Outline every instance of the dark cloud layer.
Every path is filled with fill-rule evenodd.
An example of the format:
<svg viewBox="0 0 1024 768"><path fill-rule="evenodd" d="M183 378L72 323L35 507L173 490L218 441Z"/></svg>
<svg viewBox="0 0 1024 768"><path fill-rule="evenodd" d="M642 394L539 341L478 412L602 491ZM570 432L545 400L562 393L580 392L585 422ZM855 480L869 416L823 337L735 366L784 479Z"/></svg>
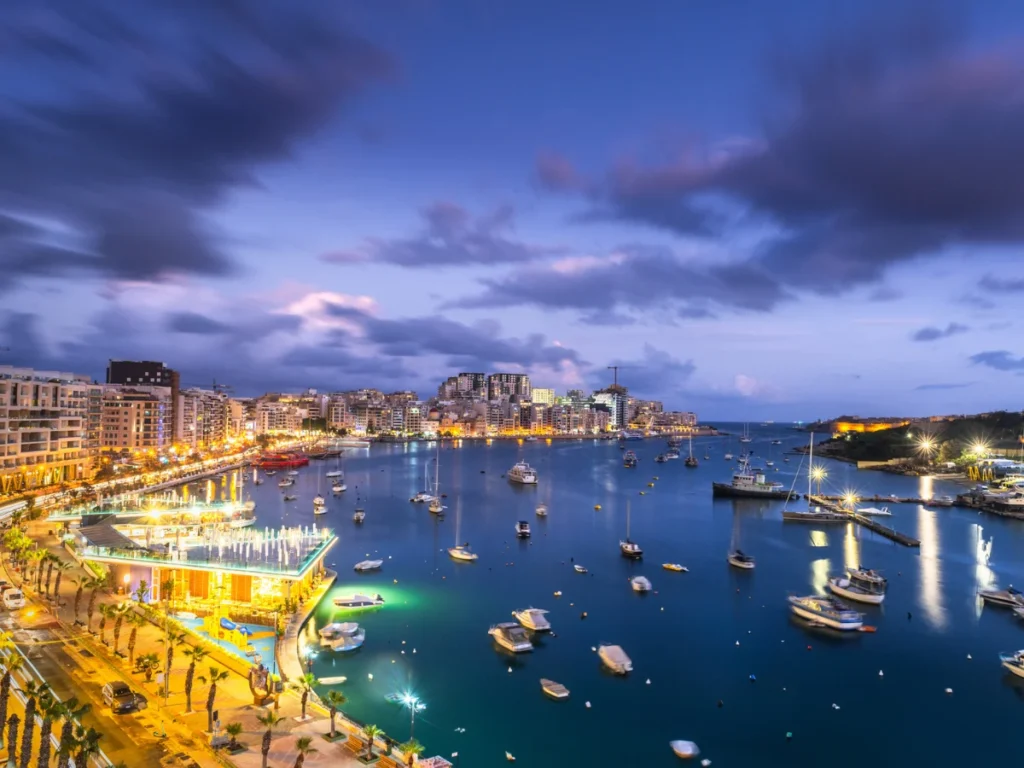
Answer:
<svg viewBox="0 0 1024 768"><path fill-rule="evenodd" d="M962 383L932 383L920 385L914 388L914 391L945 391L965 388L973 386L974 382L964 382Z"/></svg>
<svg viewBox="0 0 1024 768"><path fill-rule="evenodd" d="M16 74L31 70L40 81L31 100L21 90L0 88L0 212L26 214L59 226L10 232L0 221L0 237L9 240L0 257L7 287L21 276L66 276L70 270L125 280L154 280L172 274L224 275L233 265L203 221L204 211L235 185L253 183L255 166L287 158L296 142L313 134L365 86L389 74L393 64L384 53L345 30L332 3L238 3L225 0L145 5L126 15L120 2L101 0L89 4L61 0L41 6L28 0L13 0L5 6L0 42L0 82L18 83Z"/></svg>
<svg viewBox="0 0 1024 768"><path fill-rule="evenodd" d="M418 236L406 239L370 239L360 250L332 252L321 257L325 262L343 264L365 262L385 263L405 267L423 267L484 265L511 263L523 263L558 252L558 249L529 245L511 238L508 234L513 225L514 212L511 207L505 206L489 214L475 219L463 208L451 202L437 202L421 211L426 225Z"/></svg>
<svg viewBox="0 0 1024 768"><path fill-rule="evenodd" d="M607 363L612 366L619 366L618 378L620 384L627 386L631 395L639 397L656 398L672 395L684 400L683 395L691 378L696 371L696 366L692 360L683 361L649 344L644 344L641 357L630 359L616 359ZM589 377L589 383L594 389L605 387L612 383L611 370L595 370Z"/></svg>
<svg viewBox="0 0 1024 768"><path fill-rule="evenodd" d="M935 341L966 332L969 330L968 326L955 322L951 322L945 328L931 327L922 328L912 334L911 339L918 342L926 342Z"/></svg>
<svg viewBox="0 0 1024 768"><path fill-rule="evenodd" d="M979 56L964 52L948 25L927 8L895 23L890 17L844 40L829 40L815 56L790 59L777 68L777 112L766 117L767 130L759 138L703 158L692 156L661 165L621 164L601 179L585 179L566 159L547 153L539 159L537 175L551 189L581 196L588 204L587 217L635 222L686 236L725 232L720 208L707 205L709 196L732 201L749 216L783 232L764 242L751 259L785 286L829 294L879 280L889 266L961 244L1024 243L1024 105L1018 91L1024 76L1024 57L1016 50ZM988 290L1020 290L1017 282L989 283Z"/></svg>
<svg viewBox="0 0 1024 768"><path fill-rule="evenodd" d="M1008 351L1002 350L981 352L971 356L970 361L975 364L982 365L1001 371L1024 371L1024 357L1017 357Z"/></svg>

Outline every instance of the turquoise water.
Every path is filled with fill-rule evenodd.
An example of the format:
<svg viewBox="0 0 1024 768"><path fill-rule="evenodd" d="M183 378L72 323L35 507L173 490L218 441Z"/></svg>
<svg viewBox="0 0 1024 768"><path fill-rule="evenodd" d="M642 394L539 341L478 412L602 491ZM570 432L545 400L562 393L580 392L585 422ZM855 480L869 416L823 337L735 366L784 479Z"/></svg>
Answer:
<svg viewBox="0 0 1024 768"><path fill-rule="evenodd" d="M654 456L666 447L659 438L629 444L641 457L638 469L626 470L615 442L508 443L443 448L440 475L450 510L442 522L408 498L422 487L424 468L434 454L431 444L385 445L351 453L346 460L348 492L328 499L327 523L337 528L341 539L327 558L341 574L334 594L380 591L388 601L383 609L356 616L368 633L364 647L351 655L319 654L313 666L317 676L346 675L347 710L360 721L376 723L399 741L409 737L409 713L383 700L389 691L412 690L428 707L416 717L415 734L433 755L459 752L461 765L502 766L506 749L526 765L569 764L674 765L669 740L694 739L715 766L1020 765L1015 728L1024 709L1024 685L1002 672L995 654L1024 646L1024 625L1009 612L981 607L975 595L980 585L1024 583L1024 526L962 510L894 505L890 524L922 540L920 553L852 527L782 524L780 502L712 500L711 480L728 480L733 466L721 454L740 447L720 437L693 441L702 465L693 471L678 461L655 465ZM827 576L854 562L884 570L891 584L884 608L863 607L878 633L843 636L806 627L787 613L786 593L823 591ZM826 492L956 494L954 484L868 472L827 461ZM316 461L299 476L292 504L269 482L255 489L259 524L311 524L317 474L331 468ZM512 657L494 647L486 629L528 605L547 609L556 636L538 638L534 652ZM605 673L591 648L603 642L619 643L633 659L634 673L622 679ZM754 452L766 459L770 436L779 436L787 449L806 442L806 435L778 426L754 429ZM540 471L537 488L514 487L500 476L521 456ZM626 562L617 551L625 531L627 502L632 507L632 537L646 549L643 563ZM457 511L461 510L460 541L469 541L481 557L475 565L453 562L443 550L455 542ZM755 572L738 572L724 561L732 540L758 558ZM572 690L568 702L549 701L538 688L541 676L554 679ZM785 463L775 446L776 480L792 484L800 456ZM630 590L628 578L638 573L651 578L656 592L641 597ZM350 569L367 556L386 560L380 573L360 575ZM989 566L977 563L978 536L995 539ZM308 631L340 617L326 600ZM368 515L362 527L351 522L358 487ZM512 529L518 519L530 520L534 537L518 542ZM688 575L661 570L666 560L687 565ZM586 576L573 572L570 557L591 569ZM550 508L546 520L533 514L541 500Z"/></svg>

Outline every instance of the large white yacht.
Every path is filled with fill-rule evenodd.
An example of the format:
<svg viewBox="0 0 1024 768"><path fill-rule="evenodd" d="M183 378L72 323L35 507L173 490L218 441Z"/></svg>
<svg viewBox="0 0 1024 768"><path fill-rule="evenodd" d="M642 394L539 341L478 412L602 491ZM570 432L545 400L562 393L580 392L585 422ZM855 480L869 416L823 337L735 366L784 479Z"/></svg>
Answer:
<svg viewBox="0 0 1024 768"><path fill-rule="evenodd" d="M617 645L600 645L598 649L598 654L602 662L608 669L617 674L624 675L632 671L633 668L631 660L621 647Z"/></svg>
<svg viewBox="0 0 1024 768"><path fill-rule="evenodd" d="M501 647L514 653L533 651L533 646L525 629L515 622L503 622L491 627L488 632Z"/></svg>
<svg viewBox="0 0 1024 768"><path fill-rule="evenodd" d="M833 577L828 580L829 591L839 596L857 602L879 605L884 601L885 591L878 591L859 583L848 577Z"/></svg>
<svg viewBox="0 0 1024 768"><path fill-rule="evenodd" d="M538 480L536 472L529 464L524 461L518 461L507 473L507 479L511 482L528 485L533 484L537 484Z"/></svg>
<svg viewBox="0 0 1024 768"><path fill-rule="evenodd" d="M383 606L385 602L383 598L379 593L371 596L360 594L355 594L333 598L333 602L336 607L347 609L359 609Z"/></svg>
<svg viewBox="0 0 1024 768"><path fill-rule="evenodd" d="M335 623L330 624L319 630L320 646L339 652L348 652L361 647L365 639L365 631L355 622Z"/></svg>
<svg viewBox="0 0 1024 768"><path fill-rule="evenodd" d="M524 627L533 631L547 631L552 628L546 617L547 611L543 609L528 608L524 610L512 612L513 617Z"/></svg>
<svg viewBox="0 0 1024 768"><path fill-rule="evenodd" d="M849 608L833 598L813 595L811 596L790 596L788 600L792 611L795 615L821 625L843 631L852 631L859 630L863 625L863 614Z"/></svg>

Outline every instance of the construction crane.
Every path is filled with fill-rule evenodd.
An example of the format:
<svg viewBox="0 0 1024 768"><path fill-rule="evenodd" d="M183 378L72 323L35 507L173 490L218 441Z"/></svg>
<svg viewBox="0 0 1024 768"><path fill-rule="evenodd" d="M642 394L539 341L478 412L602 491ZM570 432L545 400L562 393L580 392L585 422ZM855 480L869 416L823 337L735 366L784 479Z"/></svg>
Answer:
<svg viewBox="0 0 1024 768"><path fill-rule="evenodd" d="M620 368L626 368L626 366L615 365L611 365L606 368L614 371L614 375L613 386L618 387L617 376L618 376L618 372Z"/></svg>

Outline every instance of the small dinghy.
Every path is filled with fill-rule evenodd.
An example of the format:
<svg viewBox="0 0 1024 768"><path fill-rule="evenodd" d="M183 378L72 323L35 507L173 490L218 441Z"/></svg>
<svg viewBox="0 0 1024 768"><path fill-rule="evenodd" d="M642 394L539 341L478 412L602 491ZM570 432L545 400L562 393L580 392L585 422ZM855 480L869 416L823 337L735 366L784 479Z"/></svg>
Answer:
<svg viewBox="0 0 1024 768"><path fill-rule="evenodd" d="M582 566L582 565L578 564L574 565L574 570L578 573L584 574L588 572L586 567Z"/></svg>
<svg viewBox="0 0 1024 768"><path fill-rule="evenodd" d="M688 568L685 567L680 564L672 563L664 563L662 567L666 570L678 572L688 572Z"/></svg>
<svg viewBox="0 0 1024 768"><path fill-rule="evenodd" d="M675 740L670 742L670 746L676 756L682 759L688 759L696 757L700 754L700 750L694 742L686 740Z"/></svg>
<svg viewBox="0 0 1024 768"><path fill-rule="evenodd" d="M547 679L541 679L540 682L543 692L550 697L557 700L561 700L569 698L570 692L564 685Z"/></svg>

